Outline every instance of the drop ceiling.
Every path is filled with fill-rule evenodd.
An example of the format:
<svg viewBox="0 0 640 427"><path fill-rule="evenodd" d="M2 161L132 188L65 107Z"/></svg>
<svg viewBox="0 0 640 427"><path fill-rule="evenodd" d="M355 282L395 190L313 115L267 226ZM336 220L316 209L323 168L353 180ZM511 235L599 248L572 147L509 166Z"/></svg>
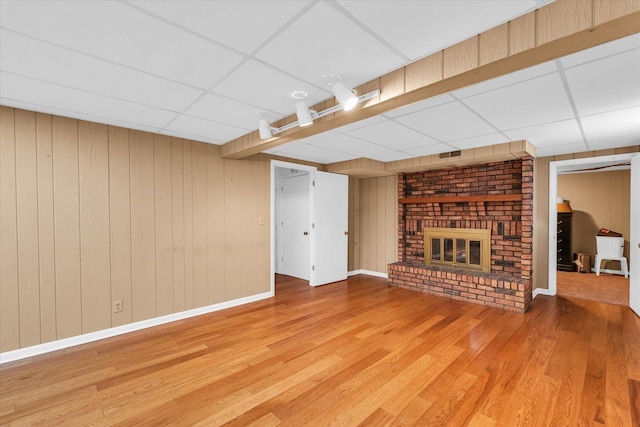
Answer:
<svg viewBox="0 0 640 427"><path fill-rule="evenodd" d="M272 122L295 112L292 91L304 91L310 105L332 97L327 82L338 74L347 85L356 86L544 5L542 0L347 1L14 1L0 0L0 104L201 141L220 145L257 129L257 114L264 111ZM524 139L535 145L538 157L640 144L640 34L597 47L323 133L272 149L268 153L326 164L363 157L381 161L391 161Z"/></svg>

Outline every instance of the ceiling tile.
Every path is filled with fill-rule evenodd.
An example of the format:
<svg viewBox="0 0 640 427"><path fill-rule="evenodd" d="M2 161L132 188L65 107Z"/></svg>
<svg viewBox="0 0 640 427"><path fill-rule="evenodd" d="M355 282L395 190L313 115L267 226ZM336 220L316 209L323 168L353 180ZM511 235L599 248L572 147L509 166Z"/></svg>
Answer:
<svg viewBox="0 0 640 427"><path fill-rule="evenodd" d="M576 105L577 110L580 115L587 115L640 105L640 48L609 57L605 60L600 60L588 63L566 70L565 74Z"/></svg>
<svg viewBox="0 0 640 427"><path fill-rule="evenodd" d="M279 155L291 157L302 160L314 162L323 164L332 163L349 160L360 157L344 153L323 148L308 144L280 152Z"/></svg>
<svg viewBox="0 0 640 427"><path fill-rule="evenodd" d="M456 97L462 99L501 88L503 88L538 77L559 71L554 61L551 61L519 71L507 74L503 76L463 88L451 93Z"/></svg>
<svg viewBox="0 0 640 427"><path fill-rule="evenodd" d="M348 125L343 126L334 130L340 133L348 133L358 129L378 123L384 122L387 119L383 116L374 116L369 118L352 123Z"/></svg>
<svg viewBox="0 0 640 427"><path fill-rule="evenodd" d="M418 112L397 118L395 120L409 127L440 141L445 142L457 140L486 134L495 133L495 129L474 114L458 102L453 102L427 110Z"/></svg>
<svg viewBox="0 0 640 427"><path fill-rule="evenodd" d="M448 144L455 148L462 150L463 149L467 149L476 148L484 146L509 142L509 139L500 133L494 133L490 134L484 135L468 138L455 141L448 142Z"/></svg>
<svg viewBox="0 0 640 427"><path fill-rule="evenodd" d="M360 157L368 157L371 155L387 153L394 150L389 148L349 136L345 134L339 134L334 136L314 142L313 145L332 150L350 154Z"/></svg>
<svg viewBox="0 0 640 427"><path fill-rule="evenodd" d="M589 142L609 138L614 138L635 135L640 135L640 106L605 113L582 117L581 121L586 137Z"/></svg>
<svg viewBox="0 0 640 427"><path fill-rule="evenodd" d="M190 134L195 136L204 137L216 141L221 144L241 136L247 133L245 129L229 126L224 124L206 120L200 118L184 115L182 115L165 127L166 130Z"/></svg>
<svg viewBox="0 0 640 427"><path fill-rule="evenodd" d="M223 44L247 54L252 52L274 34L288 21L308 5L309 1L264 1L260 0L226 1L219 0L213 1L165 1L136 0L131 3L139 7L190 30Z"/></svg>
<svg viewBox="0 0 640 427"><path fill-rule="evenodd" d="M628 50L640 48L640 34L635 34L615 41L596 46L559 59L564 68L569 68L577 65L611 56Z"/></svg>
<svg viewBox="0 0 640 427"><path fill-rule="evenodd" d="M578 142L583 142L583 137L576 119L571 119L562 121L506 131L505 133L513 140L527 140L533 144L536 148L547 147L563 144Z"/></svg>
<svg viewBox="0 0 640 427"><path fill-rule="evenodd" d="M347 85L356 86L398 68L404 64L404 59L398 56L352 21L343 15L329 3L317 2L312 8L278 35L255 55L259 59L281 69L286 70L298 77L314 84L323 76L333 74L341 75Z"/></svg>
<svg viewBox="0 0 640 427"><path fill-rule="evenodd" d="M157 77L106 61L56 46L6 30L0 30L0 68L5 71L48 82L54 82L58 84L107 96L174 111L182 111L203 92L198 89Z"/></svg>
<svg viewBox="0 0 640 427"><path fill-rule="evenodd" d="M0 72L0 92L3 98L19 100L31 104L85 115L94 117L93 121L110 124L114 120L155 128L161 128L177 115L172 112L148 107L133 103L39 81L7 73ZM56 100L55 105L50 104L51 100Z"/></svg>
<svg viewBox="0 0 640 427"><path fill-rule="evenodd" d="M394 150L401 150L421 147L438 143L439 142L416 131L391 120L389 120L369 126L357 129L349 133L349 135L355 137L380 145L388 147Z"/></svg>
<svg viewBox="0 0 640 427"><path fill-rule="evenodd" d="M413 60L452 45L502 23L506 22L535 8L537 4L532 0L508 1L463 1L455 0L405 1L376 0L376 8L370 8L370 2L338 0L339 4L361 20L364 24L378 34L406 56Z"/></svg>
<svg viewBox="0 0 640 427"><path fill-rule="evenodd" d="M74 1L0 2L3 6L0 21L2 26L26 34L143 71L206 89L226 74L242 60L243 56L139 11L125 3L101 1L84 2ZM135 42L130 38L135 34Z"/></svg>
<svg viewBox="0 0 640 427"><path fill-rule="evenodd" d="M539 158L551 156L555 156L573 153L577 153L584 152L589 150L585 143L580 142L578 143L574 143L558 145L546 147L536 148L536 157Z"/></svg>
<svg viewBox="0 0 640 427"><path fill-rule="evenodd" d="M384 113L384 116L391 118L399 117L417 112L455 101L455 100L451 95L447 94L442 95L419 102Z"/></svg>
<svg viewBox="0 0 640 427"><path fill-rule="evenodd" d="M496 90L467 98L463 101L478 114L502 131L573 118L574 114L562 82L558 74L554 73Z"/></svg>
<svg viewBox="0 0 640 427"><path fill-rule="evenodd" d="M196 135L189 133L184 133L165 129L158 132L157 133L169 136L185 139L202 142L208 143L214 145L220 145L221 143L220 141L204 136Z"/></svg>
<svg viewBox="0 0 640 427"><path fill-rule="evenodd" d="M389 153L365 156L370 159L383 162L388 162L407 159L415 156L406 152L398 151L394 151Z"/></svg>
<svg viewBox="0 0 640 427"><path fill-rule="evenodd" d="M214 92L240 101L247 104L258 106L264 109L282 114L291 114L295 109L296 100L289 95L297 90L306 92L308 104L312 105L330 97L330 93L317 88L256 61L247 61L236 72L224 80L215 88Z"/></svg>
<svg viewBox="0 0 640 427"><path fill-rule="evenodd" d="M241 103L229 98L214 94L208 93L196 102L184 112L186 114L204 119L213 121L248 130L253 130L257 128L258 121L258 117L257 113L262 111L253 106ZM278 120L284 116L274 113L267 116L271 122Z"/></svg>
<svg viewBox="0 0 640 427"><path fill-rule="evenodd" d="M608 137L604 139L600 140L589 141L589 147L593 150L600 150L623 147L629 146L640 145L640 134L633 134L635 135L630 135L615 137Z"/></svg>
<svg viewBox="0 0 640 427"><path fill-rule="evenodd" d="M453 151L455 151L455 148L447 144L436 144L430 146L417 148L417 149L406 150L406 153L410 154L412 157L416 157L437 154Z"/></svg>

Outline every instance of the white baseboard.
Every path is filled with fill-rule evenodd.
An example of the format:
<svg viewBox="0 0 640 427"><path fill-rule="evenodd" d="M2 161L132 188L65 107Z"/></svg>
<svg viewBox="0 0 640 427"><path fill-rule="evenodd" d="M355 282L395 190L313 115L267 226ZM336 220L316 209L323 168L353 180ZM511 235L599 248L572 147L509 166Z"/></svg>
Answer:
<svg viewBox="0 0 640 427"><path fill-rule="evenodd" d="M108 338L168 323L241 305L269 298L275 296L273 291L263 293L185 311L142 321L76 336L20 349L0 353L0 364L16 361L30 357Z"/></svg>
<svg viewBox="0 0 640 427"><path fill-rule="evenodd" d="M552 296L555 294L551 293L549 289L539 288L537 288L533 290L532 297L535 298L539 295L543 295Z"/></svg>
<svg viewBox="0 0 640 427"><path fill-rule="evenodd" d="M368 275L376 277L384 278L388 278L388 274L386 273L377 272L373 271L365 270L356 270L348 272L348 276L352 276L360 274Z"/></svg>

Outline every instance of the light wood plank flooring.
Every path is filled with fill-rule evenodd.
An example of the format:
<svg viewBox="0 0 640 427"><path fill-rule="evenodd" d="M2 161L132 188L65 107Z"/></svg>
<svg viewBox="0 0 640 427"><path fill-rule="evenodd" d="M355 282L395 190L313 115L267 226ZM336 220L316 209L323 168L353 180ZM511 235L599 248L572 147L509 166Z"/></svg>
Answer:
<svg viewBox="0 0 640 427"><path fill-rule="evenodd" d="M312 289L300 280L279 276L275 298L6 365L0 367L0 425L203 425L264 426L381 425L519 426L640 425L640 320L626 307L579 300L541 296L534 300L533 308L525 315L389 287L384 279L356 275L347 281Z"/></svg>

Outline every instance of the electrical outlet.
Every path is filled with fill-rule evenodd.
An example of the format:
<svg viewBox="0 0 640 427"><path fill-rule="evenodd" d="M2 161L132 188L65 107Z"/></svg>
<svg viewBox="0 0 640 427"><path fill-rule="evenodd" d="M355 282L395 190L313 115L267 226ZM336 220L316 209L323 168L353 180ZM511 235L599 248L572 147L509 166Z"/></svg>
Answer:
<svg viewBox="0 0 640 427"><path fill-rule="evenodd" d="M122 300L116 300L114 301L113 302L113 312L116 313L122 312L123 310Z"/></svg>

